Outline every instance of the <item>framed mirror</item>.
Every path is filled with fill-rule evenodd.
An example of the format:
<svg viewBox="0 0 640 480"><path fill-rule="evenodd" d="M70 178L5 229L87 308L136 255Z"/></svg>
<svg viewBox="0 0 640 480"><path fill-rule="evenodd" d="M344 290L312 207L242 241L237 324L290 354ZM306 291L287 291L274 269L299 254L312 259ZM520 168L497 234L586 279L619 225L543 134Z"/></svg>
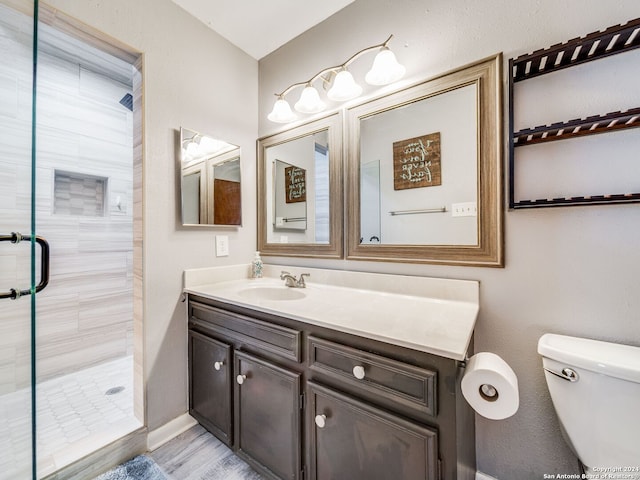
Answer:
<svg viewBox="0 0 640 480"><path fill-rule="evenodd" d="M503 267L502 162L501 54L351 108L347 111L348 136L347 197L348 259Z"/></svg>
<svg viewBox="0 0 640 480"><path fill-rule="evenodd" d="M181 182L181 216L183 226L242 226L240 148L236 145L204 135L193 130L180 128L180 163L179 167Z"/></svg>
<svg viewBox="0 0 640 480"><path fill-rule="evenodd" d="M342 118L340 114L335 114L258 140L258 249L263 255L342 258L343 253L342 236L342 183L341 179L342 153Z"/></svg>

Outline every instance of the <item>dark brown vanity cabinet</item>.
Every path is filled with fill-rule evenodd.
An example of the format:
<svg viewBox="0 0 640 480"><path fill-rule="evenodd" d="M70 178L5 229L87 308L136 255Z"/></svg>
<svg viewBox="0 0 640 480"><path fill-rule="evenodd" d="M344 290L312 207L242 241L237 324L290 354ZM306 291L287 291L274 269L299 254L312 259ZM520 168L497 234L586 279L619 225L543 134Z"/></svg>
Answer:
<svg viewBox="0 0 640 480"><path fill-rule="evenodd" d="M272 363L242 352L235 352L235 363L236 383L235 388L236 408L235 412L236 448L238 455L249 461L256 461L278 477L284 479L298 479L301 472L301 415L300 374L279 367Z"/></svg>
<svg viewBox="0 0 640 480"><path fill-rule="evenodd" d="M232 445L232 410L231 399L232 387L231 378L232 350L231 346L194 331L189 331L189 359L190 373L189 377L190 393L189 408L192 416L227 445Z"/></svg>
<svg viewBox="0 0 640 480"><path fill-rule="evenodd" d="M437 435L436 431L409 421L334 390L309 382L306 387L309 403L307 411L309 430L309 464L310 480L358 479L377 480L404 479L438 480Z"/></svg>
<svg viewBox="0 0 640 480"><path fill-rule="evenodd" d="M234 451L267 478L301 480L471 480L475 478L474 414L459 392L463 365L457 361L197 296L189 294L190 382L190 413L205 427L232 447Z"/></svg>

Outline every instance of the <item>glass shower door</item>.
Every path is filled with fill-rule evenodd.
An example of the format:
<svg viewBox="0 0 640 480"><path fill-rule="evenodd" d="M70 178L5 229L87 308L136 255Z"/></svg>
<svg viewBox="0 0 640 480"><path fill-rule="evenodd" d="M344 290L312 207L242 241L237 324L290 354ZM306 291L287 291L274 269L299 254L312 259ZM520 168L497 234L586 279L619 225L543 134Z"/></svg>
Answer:
<svg viewBox="0 0 640 480"><path fill-rule="evenodd" d="M37 24L37 1L0 0L0 432L0 480L35 478L35 366L34 349L35 293L45 287L48 279L48 245L44 239L37 237L35 230L34 203L35 145L34 114L35 100L34 95L37 34L33 26Z"/></svg>

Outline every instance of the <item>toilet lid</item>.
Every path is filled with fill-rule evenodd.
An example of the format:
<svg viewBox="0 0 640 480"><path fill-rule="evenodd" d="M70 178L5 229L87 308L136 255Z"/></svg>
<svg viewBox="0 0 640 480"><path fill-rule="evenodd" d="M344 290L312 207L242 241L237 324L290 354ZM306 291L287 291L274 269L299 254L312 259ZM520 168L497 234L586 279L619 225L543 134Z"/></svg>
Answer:
<svg viewBox="0 0 640 480"><path fill-rule="evenodd" d="M575 337L553 334L544 334L538 342L538 353L543 356L569 365L629 381L640 383L640 347Z"/></svg>

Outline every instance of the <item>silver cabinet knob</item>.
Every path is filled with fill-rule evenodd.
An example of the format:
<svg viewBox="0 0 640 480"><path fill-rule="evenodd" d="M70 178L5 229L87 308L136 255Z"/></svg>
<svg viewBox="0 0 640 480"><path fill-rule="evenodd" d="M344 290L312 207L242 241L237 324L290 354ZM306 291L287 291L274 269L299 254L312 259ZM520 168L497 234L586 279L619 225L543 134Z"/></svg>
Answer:
<svg viewBox="0 0 640 480"><path fill-rule="evenodd" d="M325 414L315 415L315 424L316 424L318 428L324 428L326 423L326 418L327 418Z"/></svg>
<svg viewBox="0 0 640 480"><path fill-rule="evenodd" d="M238 384L242 385L246 379L248 377L245 375L238 375L236 379Z"/></svg>
<svg viewBox="0 0 640 480"><path fill-rule="evenodd" d="M364 379L365 377L365 370L363 366L358 365L358 366L353 367L353 373L354 377L360 380Z"/></svg>
<svg viewBox="0 0 640 480"><path fill-rule="evenodd" d="M214 364L214 366L215 370L219 371L224 365L224 361L216 361Z"/></svg>

